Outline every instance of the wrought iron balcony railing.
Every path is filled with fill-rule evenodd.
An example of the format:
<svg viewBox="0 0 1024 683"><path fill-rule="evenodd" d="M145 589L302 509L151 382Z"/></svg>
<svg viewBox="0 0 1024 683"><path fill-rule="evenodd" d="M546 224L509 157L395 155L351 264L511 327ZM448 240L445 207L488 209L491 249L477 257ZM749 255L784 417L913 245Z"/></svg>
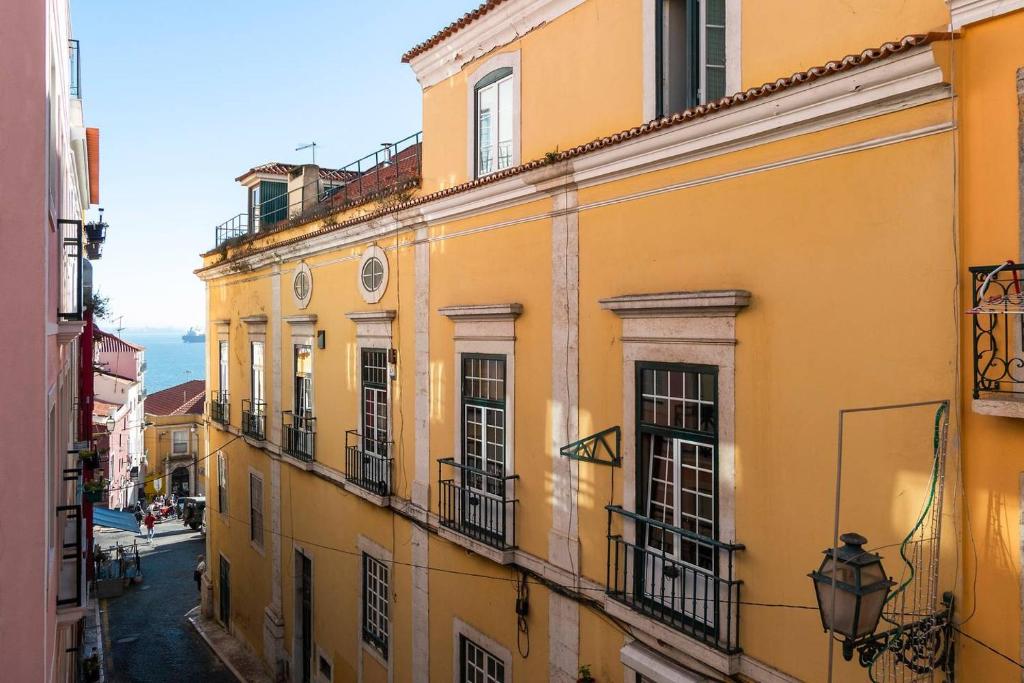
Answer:
<svg viewBox="0 0 1024 683"><path fill-rule="evenodd" d="M245 398L242 402L242 423L241 427L243 435L259 440L265 440L266 410L266 403L262 401L253 401Z"/></svg>
<svg viewBox="0 0 1024 683"><path fill-rule="evenodd" d="M346 480L363 489L380 496L391 496L393 458L391 457L393 442L383 441L360 435L357 430L348 430L346 434Z"/></svg>
<svg viewBox="0 0 1024 683"><path fill-rule="evenodd" d="M735 578L734 553L745 548L742 544L727 543L624 510L621 506L608 505L608 536L607 595L645 615L719 650L731 654L739 652L740 581ZM619 529L631 523L633 529L632 540L628 540Z"/></svg>
<svg viewBox="0 0 1024 683"><path fill-rule="evenodd" d="M468 537L501 550L516 548L516 533L515 524L517 500L515 496L514 485L519 476L484 470L456 462L453 458L438 459L439 479L439 520L442 525ZM445 479L446 467L451 474Z"/></svg>
<svg viewBox="0 0 1024 683"><path fill-rule="evenodd" d="M83 529L81 504L63 505L55 507L61 536L61 562L59 570L58 587L56 601L57 607L82 606L84 597L83 550Z"/></svg>
<svg viewBox="0 0 1024 683"><path fill-rule="evenodd" d="M1009 396L1024 397L1024 301L1020 289L1020 280L1024 265L1007 263L1001 265L970 267L972 286L972 331L974 366L973 398L977 399L987 393Z"/></svg>
<svg viewBox="0 0 1024 683"><path fill-rule="evenodd" d="M228 392L219 390L211 392L210 403L210 415L212 420L220 424L225 425L230 424L230 405Z"/></svg>
<svg viewBox="0 0 1024 683"><path fill-rule="evenodd" d="M215 247L245 235L257 233L280 225L313 219L348 208L394 195L419 185L422 177L422 131L396 142L382 145L382 149L367 155L339 169L320 168L317 178L300 186L282 188L280 192L254 202L247 212L239 214L215 227Z"/></svg>
<svg viewBox="0 0 1024 683"><path fill-rule="evenodd" d="M83 229L81 220L58 219L58 225L61 232L60 293L58 316L65 320L81 320L83 311Z"/></svg>
<svg viewBox="0 0 1024 683"><path fill-rule="evenodd" d="M282 449L290 455L299 459L312 462L315 458L315 452L316 418L308 415L296 414L291 411L284 411L282 415Z"/></svg>

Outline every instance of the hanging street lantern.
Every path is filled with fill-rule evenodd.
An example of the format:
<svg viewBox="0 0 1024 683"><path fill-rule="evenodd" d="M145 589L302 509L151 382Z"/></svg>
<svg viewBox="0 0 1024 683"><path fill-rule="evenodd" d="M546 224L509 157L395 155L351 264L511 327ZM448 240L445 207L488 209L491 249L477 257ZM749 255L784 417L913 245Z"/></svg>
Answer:
<svg viewBox="0 0 1024 683"><path fill-rule="evenodd" d="M839 550L830 548L824 551L825 557L819 569L809 574L814 583L818 605L824 629L844 638L844 657L848 660L852 658L853 647L856 642L874 633L881 616L884 603L890 588L895 583L887 577L881 562L881 556L862 549L868 540L857 533L845 533L840 538L844 544Z"/></svg>
<svg viewBox="0 0 1024 683"><path fill-rule="evenodd" d="M116 426L116 421L112 415L107 418L105 422L106 430L108 435L113 433Z"/></svg>
<svg viewBox="0 0 1024 683"><path fill-rule="evenodd" d="M870 667L884 650L892 652L896 661L916 673L950 670L952 665L952 621L953 597L950 592L943 595L944 609L912 623L901 623L881 633L875 633L891 589L896 583L886 575L880 555L864 549L868 539L856 533L846 533L840 537L843 547L823 550L824 559L818 569L808 574L813 582L823 629L842 641L843 659L852 660L855 651L859 654L858 663L865 668Z"/></svg>

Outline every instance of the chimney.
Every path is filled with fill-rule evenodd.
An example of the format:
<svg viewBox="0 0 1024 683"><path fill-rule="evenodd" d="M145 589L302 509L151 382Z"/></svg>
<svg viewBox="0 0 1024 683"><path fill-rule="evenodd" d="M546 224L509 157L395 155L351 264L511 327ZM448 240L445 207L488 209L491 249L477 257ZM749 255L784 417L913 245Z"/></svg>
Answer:
<svg viewBox="0 0 1024 683"><path fill-rule="evenodd" d="M315 207L319 198L320 188L319 167L314 164L303 164L295 168L289 173L288 188L288 217L292 218L302 214Z"/></svg>

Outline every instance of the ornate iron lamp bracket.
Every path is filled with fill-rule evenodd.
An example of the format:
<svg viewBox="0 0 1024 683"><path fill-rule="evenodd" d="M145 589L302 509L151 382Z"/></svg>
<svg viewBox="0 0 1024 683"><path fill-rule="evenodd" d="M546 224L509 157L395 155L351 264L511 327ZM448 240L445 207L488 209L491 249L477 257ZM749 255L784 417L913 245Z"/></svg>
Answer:
<svg viewBox="0 0 1024 683"><path fill-rule="evenodd" d="M943 609L918 621L904 625L854 641L843 641L843 656L849 662L856 651L859 664L865 668L871 667L886 651L891 652L896 661L918 675L939 671L945 673L947 683L952 683L953 679L955 651L952 644L954 630L952 619L954 599L952 593L946 592L943 596Z"/></svg>

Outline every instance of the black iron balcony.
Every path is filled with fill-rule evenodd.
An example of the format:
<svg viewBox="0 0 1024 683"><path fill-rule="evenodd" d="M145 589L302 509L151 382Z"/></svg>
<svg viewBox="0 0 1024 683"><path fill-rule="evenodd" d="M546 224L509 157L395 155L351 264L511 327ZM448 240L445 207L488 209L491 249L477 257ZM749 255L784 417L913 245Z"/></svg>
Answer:
<svg viewBox="0 0 1024 683"><path fill-rule="evenodd" d="M993 394L997 397L1014 398L1024 397L1024 297L1021 293L1020 278L1024 265L1007 262L1002 265L971 267L972 293L972 331L974 366L973 398L978 399L984 394Z"/></svg>
<svg viewBox="0 0 1024 683"><path fill-rule="evenodd" d="M224 391L213 391L210 397L210 415L212 420L222 425L226 425L230 424L230 405L228 392Z"/></svg>
<svg viewBox="0 0 1024 683"><path fill-rule="evenodd" d="M266 403L262 401L253 401L245 398L242 402L242 423L241 427L243 435L247 436L260 441L265 440L266 410Z"/></svg>
<svg viewBox="0 0 1024 683"><path fill-rule="evenodd" d="M57 607L82 606L84 597L83 584L83 545L82 541L83 531L81 504L56 506L56 512L61 538L61 560L56 601Z"/></svg>
<svg viewBox="0 0 1024 683"><path fill-rule="evenodd" d="M380 496L389 496L392 492L391 488L393 459L391 455L393 444L389 441L382 441L360 435L357 430L347 430L346 435L346 467L345 476L347 481L365 490Z"/></svg>
<svg viewBox="0 0 1024 683"><path fill-rule="evenodd" d="M515 513L517 501L514 488L518 475L507 475L502 472L487 471L459 463L452 458L439 459L439 518L440 524L468 537L500 550L508 550L516 547ZM451 474L447 480L444 475L445 468L450 468Z"/></svg>
<svg viewBox="0 0 1024 683"><path fill-rule="evenodd" d="M607 595L643 614L723 652L733 654L741 651L738 640L739 630L740 581L735 579L734 552L744 549L743 545L723 542L609 505L608 509L608 536ZM631 523L634 529L633 540L627 540L615 529Z"/></svg>
<svg viewBox="0 0 1024 683"><path fill-rule="evenodd" d="M78 220L59 219L58 224L61 231L60 288L60 296L58 316L65 320L81 320L83 311L83 245L82 222Z"/></svg>
<svg viewBox="0 0 1024 683"><path fill-rule="evenodd" d="M315 461L315 434L316 418L306 415L296 414L291 411L285 411L282 415L282 450L292 456L305 461Z"/></svg>

